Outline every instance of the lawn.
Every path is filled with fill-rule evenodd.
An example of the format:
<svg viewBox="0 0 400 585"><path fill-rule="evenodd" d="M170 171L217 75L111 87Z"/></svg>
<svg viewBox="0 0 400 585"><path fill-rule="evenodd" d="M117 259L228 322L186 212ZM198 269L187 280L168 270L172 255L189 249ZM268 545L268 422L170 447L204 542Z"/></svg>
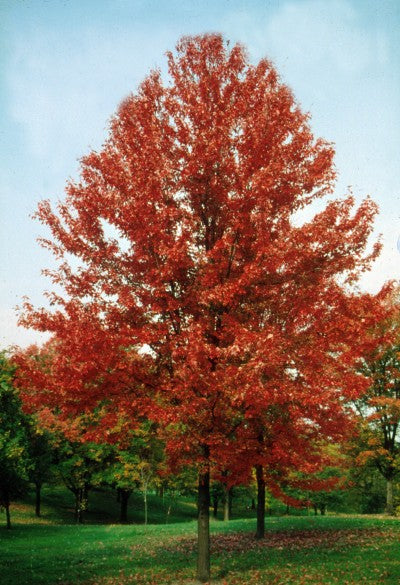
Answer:
<svg viewBox="0 0 400 585"><path fill-rule="evenodd" d="M42 520L36 521L25 503L14 506L14 528L10 531L0 527L0 582L4 585L61 585L83 584L87 585L164 584L192 583L195 575L196 541L196 524L195 520L183 521L185 514L193 513L188 502L181 502L174 513L182 521L169 524L142 525L92 524L80 525L66 524L66 509L58 519L49 502L57 500L56 493L52 499L47 498ZM267 518L267 534L264 541L258 542L253 537L255 526L254 519L236 519L229 522L212 521L212 571L215 582L224 585L290 585L341 585L378 584L397 585L400 581L400 520L379 517L333 516L303 517L287 516ZM58 505L64 500L58 495Z"/></svg>

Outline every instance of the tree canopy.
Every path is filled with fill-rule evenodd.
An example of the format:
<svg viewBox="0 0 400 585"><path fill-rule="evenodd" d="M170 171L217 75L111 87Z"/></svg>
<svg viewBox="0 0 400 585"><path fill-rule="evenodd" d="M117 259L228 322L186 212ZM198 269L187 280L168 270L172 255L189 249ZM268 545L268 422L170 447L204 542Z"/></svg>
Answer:
<svg viewBox="0 0 400 585"><path fill-rule="evenodd" d="M26 488L30 466L28 442L28 422L21 409L21 401L13 384L14 368L4 351L0 355L0 508L5 509L7 527L11 529L10 504L12 499L23 494Z"/></svg>
<svg viewBox="0 0 400 585"><path fill-rule="evenodd" d="M135 425L148 416L167 429L167 447L172 458L199 462L199 579L209 579L208 503L210 471L233 468L232 473L245 474L253 465L282 467L315 462L315 439L341 440L349 424L345 403L365 389L365 379L352 368L362 344L362 332L376 320L373 297L352 291L351 286L379 252L377 244L369 254L365 252L377 207L368 197L357 208L352 197L332 200L308 222L298 222L297 213L334 190L333 145L312 135L308 114L304 114L268 59L251 66L241 45L230 47L218 33L182 38L174 53L168 53L169 81L165 84L159 71L152 71L136 92L125 99L111 121L109 137L101 149L82 158L80 180L68 183L65 200L54 209L48 200L40 203L36 216L52 234L42 242L59 260L58 269L48 273L57 291L49 294L51 309L37 309L27 302L21 323L53 334L56 350L45 371L41 368L42 385L66 414L96 409L103 414L103 427L113 428L122 417ZM248 455L232 458L232 451Z"/></svg>

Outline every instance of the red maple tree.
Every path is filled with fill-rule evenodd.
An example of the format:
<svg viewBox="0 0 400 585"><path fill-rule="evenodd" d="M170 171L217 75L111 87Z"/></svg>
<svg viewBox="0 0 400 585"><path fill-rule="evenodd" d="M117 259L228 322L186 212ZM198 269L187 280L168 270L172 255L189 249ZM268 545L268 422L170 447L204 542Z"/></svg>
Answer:
<svg viewBox="0 0 400 585"><path fill-rule="evenodd" d="M288 87L281 82L273 65L264 59L254 66L248 63L244 49L239 44L230 48L218 33L182 39L168 57L170 80L166 85L155 70L142 83L137 93L126 98L111 121L109 137L99 152L92 152L81 160L81 179L66 186L66 199L53 209L48 201L41 202L36 217L50 229L51 236L41 242L60 260L58 269L50 274L54 284L65 292L49 295L53 309L36 309L27 303L22 321L25 325L54 333L58 346L55 390L58 402L71 412L99 404L135 417L137 408L167 426L171 453L199 463L199 530L198 579L208 581L210 574L208 517L210 470L244 447L255 456L240 465L259 465L259 474L295 444L284 435L289 426L300 447L316 436L338 437L346 424L344 401L362 390L364 381L351 370L362 333L372 317L373 298L352 293L350 286L378 253L378 245L368 254L364 253L377 206L368 198L356 209L352 197L332 201L311 220L300 225L295 214L334 189L333 145L312 135L307 114L302 112ZM69 255L78 260L68 264Z"/></svg>

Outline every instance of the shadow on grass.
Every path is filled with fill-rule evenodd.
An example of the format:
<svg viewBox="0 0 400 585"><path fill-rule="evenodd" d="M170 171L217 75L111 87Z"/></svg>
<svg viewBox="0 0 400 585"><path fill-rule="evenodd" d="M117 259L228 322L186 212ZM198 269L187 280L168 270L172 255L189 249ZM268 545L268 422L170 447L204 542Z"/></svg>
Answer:
<svg viewBox="0 0 400 585"><path fill-rule="evenodd" d="M63 486L56 486L45 486L42 491L42 514L41 519L37 519L34 514L35 504L35 493L30 491L23 500L13 503L11 511L13 522L21 522L25 524L39 523L64 524L74 524L74 495ZM162 524L184 522L188 522L196 517L196 506L194 500L188 499L182 499L173 505L154 494L148 494L148 522L154 524ZM92 489L89 494L89 505L84 517L84 524L113 524L118 523L120 515L120 505L117 501L115 491L108 489ZM144 524L144 505L142 495L138 492L132 494L128 503L128 524Z"/></svg>
<svg viewBox="0 0 400 585"><path fill-rule="evenodd" d="M2 585L68 585L81 583L122 585L126 583L160 584L184 582L194 578L195 566L195 523L164 526L121 526L115 525L77 526L33 525L16 527L10 531L0 529L0 565L3 569L0 578ZM296 585L303 583L331 585L345 583L398 584L400 576L400 552L398 548L399 524L392 523L340 520L315 523L310 521L307 526L312 530L301 532L304 522L285 521L276 523L281 531L267 534L266 542L254 547L252 538L253 522L214 523L213 529L224 528L221 532L213 534L213 578L224 579L228 584L243 583L292 583ZM346 532L343 527L347 527L347 536L353 533L354 537L345 539L336 547L339 531ZM381 532L375 535L376 526L380 526ZM302 546L301 540L308 541L308 546ZM336 526L336 533L331 532L331 526ZM362 541L362 532L369 537ZM366 529L360 532L360 524Z"/></svg>

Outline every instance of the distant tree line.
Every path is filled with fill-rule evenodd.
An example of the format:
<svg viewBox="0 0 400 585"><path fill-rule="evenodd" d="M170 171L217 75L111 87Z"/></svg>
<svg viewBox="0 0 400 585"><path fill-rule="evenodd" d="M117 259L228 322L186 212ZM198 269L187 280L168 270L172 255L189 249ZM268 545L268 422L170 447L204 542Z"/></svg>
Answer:
<svg viewBox="0 0 400 585"><path fill-rule="evenodd" d="M77 523L82 523L89 504L89 496L92 489L112 488L120 505L119 522L129 522L128 511L129 498L134 491L139 492L143 498L145 524L148 516L147 496L150 491L156 493L165 499L168 494L167 521L174 498L196 492L196 470L194 465L174 473L168 467L164 444L154 423L146 420L134 431L127 431L123 439L105 442L82 440L85 433L85 417L77 417L74 421L71 439L71 428L46 409L28 413L23 411L19 392L14 383L17 366L5 351L0 356L0 503L5 513L7 527L11 528L10 502L23 496L33 487L35 495L35 513L38 518L41 514L41 491L44 484L65 486L74 496L74 518ZM382 513L395 514L398 501L396 478L399 470L396 403L400 368L397 359L399 347L383 348L375 359L363 360L363 367L372 371L370 388L367 395L357 401L358 433L349 440L344 449L334 445L324 447L327 465L323 471L315 474L293 473L283 483L281 493L274 497L273 492L267 490L265 501L267 513L296 513L301 509L324 515L328 511L355 513ZM220 510L225 521L230 519L234 497L246 498L248 509L256 510L257 483L255 472L245 483L228 486L223 477L213 479L211 487L211 506L215 518ZM378 408L372 408L379 395ZM388 436L396 439L388 444ZM389 417L386 404L391 408Z"/></svg>

